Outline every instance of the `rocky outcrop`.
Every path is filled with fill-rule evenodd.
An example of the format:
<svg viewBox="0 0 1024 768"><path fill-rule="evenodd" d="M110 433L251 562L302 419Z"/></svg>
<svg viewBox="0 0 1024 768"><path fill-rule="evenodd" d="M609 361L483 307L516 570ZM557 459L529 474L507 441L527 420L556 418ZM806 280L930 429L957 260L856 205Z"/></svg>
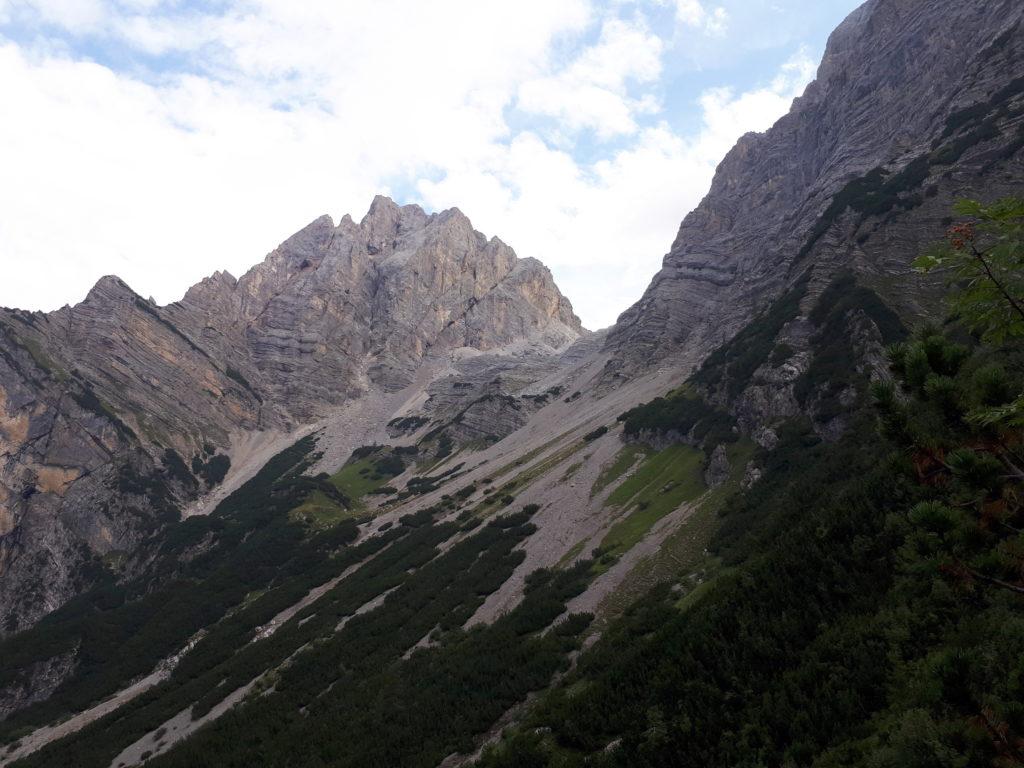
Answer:
<svg viewBox="0 0 1024 768"><path fill-rule="evenodd" d="M730 470L730 465L724 444L719 444L712 452L707 465L704 471L704 480L708 488L715 488L721 485L729 478Z"/></svg>
<svg viewBox="0 0 1024 768"><path fill-rule="evenodd" d="M126 415L122 419L80 369L68 365L43 349L37 339L57 318L11 314L0 318L0 528L0 631L12 631L59 605L82 588L104 565L105 555L123 561L158 526L177 517L174 498L196 491L196 480L189 475L178 453L166 443L148 442L141 429L150 422ZM118 377L124 359L112 353L106 375ZM77 338L84 349L93 340L85 333ZM64 330L76 328L64 317Z"/></svg>
<svg viewBox="0 0 1024 768"><path fill-rule="evenodd" d="M467 354L454 361L450 373L433 381L426 390L427 400L416 404L388 427L394 436L412 434L410 428L444 435L459 445L490 443L501 439L525 425L530 417L544 406L571 396L565 373L582 360L589 359L599 351L604 334L584 332L575 342L557 355L551 355L543 342L519 343L495 353Z"/></svg>
<svg viewBox="0 0 1024 768"><path fill-rule="evenodd" d="M0 309L0 634L24 627L83 588L100 571L132 574L141 558L140 549L205 486L195 469L231 445L233 434L264 429L286 430L315 419L375 388L398 390L411 382L422 360L465 347L485 353L507 348L552 360L584 331L546 268L534 259L521 259L498 238L486 238L456 209L432 215L378 196L363 220L318 218L281 245L239 279L219 271L192 287L180 301L162 308L141 297L115 276L101 279L82 303L49 314Z"/></svg>
<svg viewBox="0 0 1024 768"><path fill-rule="evenodd" d="M621 316L608 337L607 348L617 359L609 368L612 379L630 376L669 356L697 362L734 333L811 266L815 272L809 299L841 268L849 268L906 316L919 316L933 310L935 294L909 272L908 264L919 249L941 232L953 198L968 194L989 198L1020 190L1024 136L1024 6L1014 0L870 0L851 14L831 36L816 78L783 118L764 134L746 134L721 162L707 197L685 218L660 270L641 299Z"/></svg>
<svg viewBox="0 0 1024 768"><path fill-rule="evenodd" d="M540 341L553 352L576 339L582 329L567 300L559 293L548 270L534 259L518 259L512 249L496 238L486 239L457 208L430 216L415 205L400 207L387 198L377 197L360 224L345 216L336 227L326 215L309 224L238 280L219 273L190 290L181 302L166 307L167 316L211 345L222 359L237 360L236 367L267 401L278 405L291 419L308 420L376 385L393 391L407 385L422 358L463 347L490 350L520 341Z"/></svg>
<svg viewBox="0 0 1024 768"><path fill-rule="evenodd" d="M75 668L75 651L69 651L43 661L32 664L21 679L5 688L0 688L0 721L12 713L30 704L47 699Z"/></svg>
<svg viewBox="0 0 1024 768"><path fill-rule="evenodd" d="M83 303L48 314L0 311L0 632L21 628L77 591L92 566L133 572L148 541L201 487L191 464L225 451L240 432L293 429L372 391L402 392L426 362L458 357L424 399L393 415L424 420L423 431L447 424L457 441L490 441L522 425L552 385L545 377L569 355L609 358L601 392L670 358L695 365L808 272L810 285L788 332L796 333L810 305L841 269L848 269L908 318L932 312L934 294L906 268L912 255L939 231L955 196L1017 193L1024 164L1024 7L1014 0L870 0L832 34L816 80L772 130L743 137L720 165L709 194L684 221L660 271L640 301L621 316L598 355L595 338L583 338L579 321L543 266L480 234L457 208L434 215L378 197L363 220L318 218L239 278L218 271L189 290L180 302L159 308L114 277L102 279ZM774 437L766 423L805 410L825 414L814 389L795 400L793 383L809 371L805 338L793 336L793 357L754 368L728 405L743 429L769 445Z"/></svg>

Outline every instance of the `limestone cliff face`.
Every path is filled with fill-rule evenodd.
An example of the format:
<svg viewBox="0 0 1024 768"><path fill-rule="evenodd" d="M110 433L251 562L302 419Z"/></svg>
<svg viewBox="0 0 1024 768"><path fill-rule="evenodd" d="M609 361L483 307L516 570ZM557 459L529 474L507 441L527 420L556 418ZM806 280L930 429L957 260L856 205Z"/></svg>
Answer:
<svg viewBox="0 0 1024 768"><path fill-rule="evenodd" d="M485 351L522 340L540 340L554 351L577 339L582 329L567 300L560 294L547 269L534 259L518 259L512 249L496 238L486 239L457 208L430 216L417 206L399 207L389 199L378 196L360 224L345 216L336 227L326 215L309 224L237 281L219 274L191 289L182 301L165 309L171 319L215 347L223 359L236 359L240 372L293 418L307 419L371 387L398 388L408 383L424 356L466 346Z"/></svg>
<svg viewBox="0 0 1024 768"><path fill-rule="evenodd" d="M434 215L378 197L359 224L346 215L337 225L325 215L299 231L239 279L220 271L193 286L180 301L162 308L139 296L115 276L101 279L82 303L48 314L0 310L0 634L23 627L76 593L103 569L131 573L149 540L205 485L192 466L229 447L232 433L262 429L290 429L374 388L395 389L410 382L423 358L465 346L485 351L523 343L535 354L555 354L580 336L583 329L545 267L533 259L521 259L497 238L486 239L458 209Z"/></svg>
<svg viewBox="0 0 1024 768"><path fill-rule="evenodd" d="M30 333L48 329L46 317L11 314L0 321L0 633L13 631L59 605L94 579L99 569L109 566L115 573L128 566L137 547L158 526L177 517L174 499L195 492L198 484L190 475L174 472L176 452L151 442L145 449L139 419L133 419L134 428L118 416L80 371L49 355ZM116 377L125 360L111 351L108 374ZM87 348L90 340L81 337L77 341Z"/></svg>
<svg viewBox="0 0 1024 768"><path fill-rule="evenodd" d="M991 198L1020 190L1024 136L1024 6L1016 0L869 0L832 33L816 79L770 131L744 136L720 164L707 197L685 218L660 270L641 299L620 317L606 344L619 360L608 372L627 376L663 358L677 355L696 362L729 337L811 266L815 272L811 287L819 289L839 268L848 267L910 317L928 312L930 295L907 269L914 253L941 233L952 199L967 195Z"/></svg>

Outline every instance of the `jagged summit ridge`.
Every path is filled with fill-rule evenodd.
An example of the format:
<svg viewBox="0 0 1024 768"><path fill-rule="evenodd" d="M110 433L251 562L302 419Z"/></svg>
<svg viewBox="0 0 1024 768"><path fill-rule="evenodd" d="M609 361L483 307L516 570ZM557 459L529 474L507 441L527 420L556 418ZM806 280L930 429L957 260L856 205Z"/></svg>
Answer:
<svg viewBox="0 0 1024 768"><path fill-rule="evenodd" d="M499 238L483 236L457 208L429 215L416 205L400 206L388 198L378 195L358 225L347 215L336 226L328 215L319 217L283 243L233 284L208 278L167 311L184 325L199 329L227 355L228 347L249 346L254 375L294 403L296 398L328 402L357 393L376 381L389 388L407 383L418 361L426 354L467 346L486 351L527 338L559 350L579 336L583 329L570 304L558 290L548 270L536 260L521 260ZM315 390L310 399L296 387ZM359 366L356 361L369 358L369 366Z"/></svg>
<svg viewBox="0 0 1024 768"><path fill-rule="evenodd" d="M378 384L390 389L409 382L421 358L465 346L487 351L523 341L559 351L584 333L569 301L559 292L548 269L535 258L520 259L500 238L483 236L457 207L429 215L416 205L401 206L379 194L358 224L347 214L337 224L325 213L298 231L239 278L219 270L190 287L180 301L161 307L141 297L116 275L103 276L80 304L46 315L38 312L45 343L59 341L62 333L75 335L85 353L122 344L129 347L154 335L185 346L176 355L178 362L196 358L220 379L230 371L247 384L242 389L250 407L220 422L225 426L280 425L305 420ZM180 402L138 396L133 378L164 382L171 370L158 371L145 361L110 374L100 359L74 359L74 349L56 352L72 369L81 370L112 403L133 412L172 413L182 408L205 419L205 411L182 392ZM203 427L198 417L187 425L197 432ZM61 330L46 321L62 318ZM220 393L231 387L210 387Z"/></svg>

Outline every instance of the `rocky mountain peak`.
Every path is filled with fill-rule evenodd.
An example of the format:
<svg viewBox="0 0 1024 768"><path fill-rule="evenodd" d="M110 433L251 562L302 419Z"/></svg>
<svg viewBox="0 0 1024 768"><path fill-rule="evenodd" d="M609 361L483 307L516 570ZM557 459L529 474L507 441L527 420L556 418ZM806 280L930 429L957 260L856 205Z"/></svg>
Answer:
<svg viewBox="0 0 1024 768"><path fill-rule="evenodd" d="M323 214L304 227L286 240L266 258L261 266L269 264L272 268L290 270L308 268L311 264L304 263L321 255L334 236L335 226L331 216Z"/></svg>
<svg viewBox="0 0 1024 768"><path fill-rule="evenodd" d="M976 395L1000 412L1021 388L1019 346L971 348L931 367L928 352L951 350L950 341L910 331L932 308L931 284L906 266L922 244L940 235L953 198L1019 195L1024 165L1024 7L1019 0L870 0L833 34L817 80L769 132L745 134L721 163L707 197L687 216L649 289L609 333L587 334L545 265L478 231L458 208L434 214L378 196L363 219L318 217L239 278L216 271L167 307L142 299L115 276L101 279L84 302L56 313L0 312L0 633L28 631L0 644L0 765L319 764L326 753L341 765L549 765L565 758L608 764L996 764L1019 756L1020 564L1011 556L1020 514L1012 427L970 429ZM969 488L935 458L935 440L963 464L988 461L997 471ZM975 529L978 548L932 534L953 510L958 533ZM913 354L932 369L923 396L906 375ZM823 674L848 684L834 703L814 685ZM905 365L890 365L885 348L907 338ZM731 640L745 626L735 654L701 653ZM766 610L788 618L757 632ZM452 696L453 671L474 696ZM494 662L530 659L505 676Z"/></svg>
<svg viewBox="0 0 1024 768"><path fill-rule="evenodd" d="M133 300L139 297L125 282L115 275L107 275L100 278L89 291L82 303L87 304L106 304Z"/></svg>
<svg viewBox="0 0 1024 768"><path fill-rule="evenodd" d="M420 206L412 204L400 206L387 196L377 195L372 202L367 213L360 222L360 228L365 234L368 252L372 255L389 252L394 248L396 238L409 232L422 229L430 219Z"/></svg>
<svg viewBox="0 0 1024 768"><path fill-rule="evenodd" d="M213 296L224 295L234 290L237 285L238 280L228 272L218 270L189 288L182 300L183 303L202 304L207 304L213 301Z"/></svg>
<svg viewBox="0 0 1024 768"><path fill-rule="evenodd" d="M1021 89L1009 74L1024 72L1024 37L1012 32L1022 21L1024 6L1014 0L935 0L925 3L902 0L870 0L850 15L831 36L817 76L787 114L765 133L745 135L721 162L706 198L684 219L660 270L641 299L621 316L606 343L626 371L644 370L648 361L679 355L697 361L734 333L809 268L813 269L812 293L840 269L852 266L862 280L896 303L912 293L909 261L926 242L919 233L938 232L954 198L983 191L988 198L1011 192L1013 173L993 174L999 163L1011 164L1018 140Z"/></svg>
<svg viewBox="0 0 1024 768"><path fill-rule="evenodd" d="M180 467L202 466L212 452L230 450L238 436L269 430L286 431L322 417L369 393L379 396L408 386L426 361L444 360L461 348L514 356L527 347L534 359L551 359L585 332L546 268L534 259L520 260L502 240L484 237L457 208L433 215L378 195L359 224L347 215L337 223L322 215L295 233L239 278L218 270L189 288L181 300L163 307L139 297L123 280L111 275L99 280L82 303L47 315L0 311L0 423L17 425L5 447L12 458L0 471L0 499L21 498L15 511L0 521L0 562L14 562L0 587L0 622L28 622L75 592L73 561L83 553L133 549L147 529L147 515L168 517L172 497L180 501L199 491ZM131 495L132 484L116 478L156 472L172 478L158 500ZM71 478L59 493L37 492L31 478L55 473ZM41 525L53 532L12 554L17 532ZM66 549L57 571L35 556L32 547ZM96 498L103 498L103 516L91 509ZM53 430L61 436L41 442L35 438ZM18 591L27 595L21 604L6 598ZM30 595L23 585L39 585Z"/></svg>

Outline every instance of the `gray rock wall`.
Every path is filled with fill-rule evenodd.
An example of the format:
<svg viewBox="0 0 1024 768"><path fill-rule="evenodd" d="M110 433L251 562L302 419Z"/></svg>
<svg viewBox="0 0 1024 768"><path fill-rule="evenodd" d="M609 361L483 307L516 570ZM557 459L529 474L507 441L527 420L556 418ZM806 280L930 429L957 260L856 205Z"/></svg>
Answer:
<svg viewBox="0 0 1024 768"><path fill-rule="evenodd" d="M935 311L937 291L909 271L909 263L921 247L940 235L953 198L969 195L991 197L1021 191L1021 92L1009 95L1009 109L995 117L996 133L970 145L953 163L937 162L934 151L967 139L971 126L946 133L947 118L961 109L986 102L1024 74L1024 5L1016 0L868 0L832 33L816 78L783 118L765 133L745 135L720 163L708 195L684 220L662 266L641 299L621 316L608 335L607 347L619 360L609 371L627 377L666 357L681 356L698 360L728 338L810 267L816 271L812 286L819 290L839 268L848 267L909 317ZM890 180L917 158L931 158L924 178L899 191L893 209L865 214L843 205L829 209L846 185L881 166Z"/></svg>
<svg viewBox="0 0 1024 768"><path fill-rule="evenodd" d="M580 323L545 267L534 259L521 259L498 238L487 239L456 209L433 215L379 196L359 224L346 215L337 225L325 215L295 234L239 279L219 271L192 287L180 301L162 308L142 298L115 276L101 279L82 303L50 314L0 311L0 634L24 627L89 585L88 568L115 568L119 577L136 572L149 542L202 487L187 468L193 457L230 447L232 434L261 429L285 430L314 420L372 389L398 390L411 382L422 360L466 346L485 351L526 343L533 357L552 358L582 334ZM485 430L489 412L480 407L479 430Z"/></svg>

